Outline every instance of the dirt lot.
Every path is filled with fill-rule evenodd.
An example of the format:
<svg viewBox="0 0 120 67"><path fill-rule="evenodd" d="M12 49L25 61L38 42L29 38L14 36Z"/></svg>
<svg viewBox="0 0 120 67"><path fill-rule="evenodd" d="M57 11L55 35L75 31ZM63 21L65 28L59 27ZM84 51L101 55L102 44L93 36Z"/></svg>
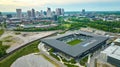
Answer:
<svg viewBox="0 0 120 67"><path fill-rule="evenodd" d="M10 31L6 31L0 38L1 41L3 41L3 45L10 45L10 47L6 52L8 53L21 46L27 43L40 38L47 36L56 32L57 31L53 31L39 32L18 32Z"/></svg>

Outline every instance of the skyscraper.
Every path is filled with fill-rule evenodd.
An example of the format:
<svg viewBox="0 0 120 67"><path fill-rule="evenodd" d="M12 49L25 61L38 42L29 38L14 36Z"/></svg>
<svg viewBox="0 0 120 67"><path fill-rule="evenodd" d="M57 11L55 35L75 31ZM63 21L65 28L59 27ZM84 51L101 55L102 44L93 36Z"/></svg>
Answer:
<svg viewBox="0 0 120 67"><path fill-rule="evenodd" d="M47 17L50 17L48 18L52 17L52 15L51 8L47 8Z"/></svg>
<svg viewBox="0 0 120 67"><path fill-rule="evenodd" d="M35 15L35 11L36 10L32 9L32 13L30 14L32 14L32 18L33 18L37 17Z"/></svg>
<svg viewBox="0 0 120 67"><path fill-rule="evenodd" d="M56 14L57 16L64 15L64 9L62 8L56 8Z"/></svg>
<svg viewBox="0 0 120 67"><path fill-rule="evenodd" d="M82 15L85 15L85 9L82 9Z"/></svg>
<svg viewBox="0 0 120 67"><path fill-rule="evenodd" d="M45 15L43 9L42 11L41 9L40 14L41 17L45 17L46 15L46 13Z"/></svg>
<svg viewBox="0 0 120 67"><path fill-rule="evenodd" d="M2 16L2 12L0 12L0 21L1 23L3 19Z"/></svg>
<svg viewBox="0 0 120 67"><path fill-rule="evenodd" d="M61 14L61 8L56 8L56 15L60 16Z"/></svg>
<svg viewBox="0 0 120 67"><path fill-rule="evenodd" d="M31 18L32 14L31 16L31 11L29 9L27 12L28 18Z"/></svg>
<svg viewBox="0 0 120 67"><path fill-rule="evenodd" d="M17 17L17 18L21 19L22 17L22 10L20 9L16 9Z"/></svg>
<svg viewBox="0 0 120 67"><path fill-rule="evenodd" d="M43 15L47 15L47 12L46 11L42 12L45 14Z"/></svg>
<svg viewBox="0 0 120 67"><path fill-rule="evenodd" d="M55 11L53 11L52 14L52 16L56 15Z"/></svg>
<svg viewBox="0 0 120 67"><path fill-rule="evenodd" d="M64 15L64 9L62 7L61 11L61 15L65 16Z"/></svg>
<svg viewBox="0 0 120 67"><path fill-rule="evenodd" d="M36 18L40 16L40 12L38 11L36 11Z"/></svg>
<svg viewBox="0 0 120 67"><path fill-rule="evenodd" d="M57 15L53 15L53 20L56 21L58 20Z"/></svg>
<svg viewBox="0 0 120 67"><path fill-rule="evenodd" d="M2 16L2 12L0 12L0 16Z"/></svg>

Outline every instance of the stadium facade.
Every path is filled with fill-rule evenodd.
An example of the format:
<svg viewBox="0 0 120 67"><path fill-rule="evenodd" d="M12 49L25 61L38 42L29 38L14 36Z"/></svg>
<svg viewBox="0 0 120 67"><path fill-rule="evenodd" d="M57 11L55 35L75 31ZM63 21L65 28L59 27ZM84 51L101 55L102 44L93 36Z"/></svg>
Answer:
<svg viewBox="0 0 120 67"><path fill-rule="evenodd" d="M50 50L48 49L52 48L54 49L54 53L57 55L61 56L67 59L73 58L77 60L78 59L80 59L85 56L89 54L90 53L92 53L97 50L105 46L106 42L108 39L107 37L101 36L86 32L80 31L76 31L74 32L70 32L63 34L47 38L42 39L41 42L41 43L45 45L43 46L47 49L45 50ZM66 43L75 39L79 39L83 41L82 42L76 45L72 46Z"/></svg>

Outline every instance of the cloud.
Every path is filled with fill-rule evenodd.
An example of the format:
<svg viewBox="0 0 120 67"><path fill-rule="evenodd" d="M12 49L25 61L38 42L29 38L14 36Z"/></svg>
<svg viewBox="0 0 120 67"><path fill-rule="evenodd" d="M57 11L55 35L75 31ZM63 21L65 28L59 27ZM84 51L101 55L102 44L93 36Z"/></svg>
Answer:
<svg viewBox="0 0 120 67"><path fill-rule="evenodd" d="M106 2L119 1L117 0L63 0L65 1L61 0L0 0L0 4L2 5L6 5L17 6L45 6L47 4L59 4L57 5L62 4L60 5L65 4L79 3L85 3L98 2Z"/></svg>
<svg viewBox="0 0 120 67"><path fill-rule="evenodd" d="M39 8L47 6L55 5L53 6L58 5L63 5L76 4L76 3L79 4L77 3L82 4L86 3L84 4L89 3L102 3L107 2L105 3L114 2L120 2L120 0L0 0L0 11L3 11L5 7L6 8L10 7L10 9L9 10L17 8L21 8L19 7L24 8L35 8L33 7Z"/></svg>
<svg viewBox="0 0 120 67"><path fill-rule="evenodd" d="M44 1L38 0L40 1L34 0L0 0L0 5L3 5L8 6L6 5L11 6L18 6L25 7L23 6L27 7L38 6L42 6L46 4L48 2Z"/></svg>

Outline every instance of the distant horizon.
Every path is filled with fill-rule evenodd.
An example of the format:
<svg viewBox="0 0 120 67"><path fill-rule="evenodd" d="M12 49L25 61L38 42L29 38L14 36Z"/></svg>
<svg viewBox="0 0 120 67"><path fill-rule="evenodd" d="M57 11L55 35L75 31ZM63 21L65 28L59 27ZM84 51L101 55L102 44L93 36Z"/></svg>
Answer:
<svg viewBox="0 0 120 67"><path fill-rule="evenodd" d="M120 11L85 11L88 12L120 12ZM82 12L82 10L78 11L64 11L67 12ZM0 12L5 13L7 13L7 11L5 12L0 11ZM28 11L22 11L24 13ZM15 10L13 13L16 12ZM47 10L42 10L45 11ZM38 11L37 9L36 11ZM53 9L52 11L54 11ZM39 11L40 11L40 10L39 9ZM12 12L11 11L11 13L12 13Z"/></svg>
<svg viewBox="0 0 120 67"><path fill-rule="evenodd" d="M86 9L86 11L120 11L120 6L119 8L120 4L120 0L63 0L65 1L59 0L0 0L0 11L3 12L13 12L17 11L14 9L23 9L23 12L27 12L25 11L30 10L33 8L40 11L41 10L45 10L48 8L46 7L51 7L51 10L58 8L64 8L66 12L67 11L74 11L72 10L77 11L81 11L82 9Z"/></svg>

